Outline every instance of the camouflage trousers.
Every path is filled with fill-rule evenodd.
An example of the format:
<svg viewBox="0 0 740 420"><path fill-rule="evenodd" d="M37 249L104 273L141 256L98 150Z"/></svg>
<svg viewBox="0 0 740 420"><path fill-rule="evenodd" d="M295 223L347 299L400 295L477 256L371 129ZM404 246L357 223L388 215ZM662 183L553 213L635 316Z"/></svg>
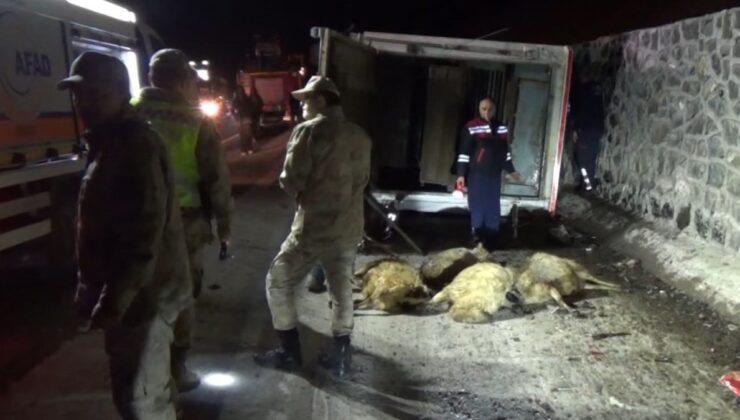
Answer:
<svg viewBox="0 0 740 420"><path fill-rule="evenodd" d="M125 420L176 420L170 371L170 348L173 338L173 328L157 314L153 319L134 326L120 324L105 331L105 346L109 359L112 396L119 415Z"/></svg>
<svg viewBox="0 0 740 420"><path fill-rule="evenodd" d="M282 245L280 251L273 261L266 278L266 291L274 328L280 331L296 328L297 324L297 313L294 298L294 290L318 262L322 263L325 273L329 292L332 302L332 322L331 329L334 336L350 335L354 327L353 313L352 288L352 272L356 251L356 246L333 246L317 248L302 246L289 236Z"/></svg>
<svg viewBox="0 0 740 420"><path fill-rule="evenodd" d="M210 223L199 213L190 213L183 210L183 223L188 254L188 261L193 288L193 295L196 299L201 293L204 274L203 262L205 245L210 241ZM174 346L180 348L191 348L193 339L195 316L194 309L195 301L193 305L184 310L176 320L174 328Z"/></svg>

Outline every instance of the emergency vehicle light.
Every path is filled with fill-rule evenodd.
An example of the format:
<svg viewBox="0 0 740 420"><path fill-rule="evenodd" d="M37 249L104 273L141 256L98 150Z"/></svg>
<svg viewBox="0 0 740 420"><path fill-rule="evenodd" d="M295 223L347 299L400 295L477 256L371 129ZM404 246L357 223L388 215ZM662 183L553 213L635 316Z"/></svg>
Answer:
<svg viewBox="0 0 740 420"><path fill-rule="evenodd" d="M65 0L70 4L119 20L132 23L136 23L136 17L135 13L121 6L105 0Z"/></svg>

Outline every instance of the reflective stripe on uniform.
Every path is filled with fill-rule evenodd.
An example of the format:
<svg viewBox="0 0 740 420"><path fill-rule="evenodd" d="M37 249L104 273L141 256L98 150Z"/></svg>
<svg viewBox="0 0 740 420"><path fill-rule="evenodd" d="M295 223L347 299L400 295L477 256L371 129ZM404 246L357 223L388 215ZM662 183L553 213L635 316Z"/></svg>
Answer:
<svg viewBox="0 0 740 420"><path fill-rule="evenodd" d="M477 126L469 127L468 129L470 133L470 134L491 133L492 133L492 131L489 125L479 125L481 126Z"/></svg>
<svg viewBox="0 0 740 420"><path fill-rule="evenodd" d="M506 159L506 161L510 161L512 160L512 156L510 152L507 152Z"/></svg>
<svg viewBox="0 0 740 420"><path fill-rule="evenodd" d="M505 126L499 126L497 129L497 133L500 134L504 134L508 133L508 128Z"/></svg>
<svg viewBox="0 0 740 420"><path fill-rule="evenodd" d="M470 157L469 155L461 154L458 157L457 162L462 163L469 163L470 159Z"/></svg>

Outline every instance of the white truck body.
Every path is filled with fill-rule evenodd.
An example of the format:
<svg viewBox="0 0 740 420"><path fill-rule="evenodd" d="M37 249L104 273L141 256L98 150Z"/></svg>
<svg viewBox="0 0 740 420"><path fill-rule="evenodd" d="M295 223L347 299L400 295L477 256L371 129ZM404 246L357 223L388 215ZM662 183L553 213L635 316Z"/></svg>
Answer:
<svg viewBox="0 0 740 420"><path fill-rule="evenodd" d="M319 39L319 73L334 79L343 95L343 104L347 116L367 128L374 142L374 172L384 169L403 171L413 168L410 177L420 176L416 187L394 188L393 184L375 188L373 194L381 203L393 202L398 210L429 212L467 210L467 198L454 198L449 188L455 183L452 171L444 169L453 165L457 152L454 145L461 126L475 115L476 102L483 96L494 96L499 104L500 117L509 124L513 160L524 180L517 184L505 180L502 193L502 215L507 215L514 206L555 212L563 144L572 59L572 53L568 47L371 32L367 32L346 36L325 28L312 28L312 36ZM425 121L407 122L417 118L417 114L424 114ZM477 92L473 82L484 79ZM422 87L411 87L422 77ZM398 102L409 102L410 106L397 107ZM466 104L468 113L458 115Z"/></svg>

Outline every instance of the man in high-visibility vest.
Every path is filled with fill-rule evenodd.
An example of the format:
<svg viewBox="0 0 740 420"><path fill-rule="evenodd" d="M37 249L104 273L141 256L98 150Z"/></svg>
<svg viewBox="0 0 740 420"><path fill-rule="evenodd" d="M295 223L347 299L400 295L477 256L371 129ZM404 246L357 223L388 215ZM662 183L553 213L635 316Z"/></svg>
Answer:
<svg viewBox="0 0 740 420"><path fill-rule="evenodd" d="M151 57L149 78L152 86L143 89L139 97L133 99L132 103L140 115L150 123L168 145L170 157L174 167L176 194L182 215L192 280L194 297L198 297L202 288L204 246L213 240L211 218L215 219L222 250L226 248L229 240L232 208L231 189L228 170L220 138L212 122L204 118L194 103L196 96L195 73L189 66L187 57L181 50L165 49L157 52ZM193 307L180 314L175 326L175 338L172 351L172 374L178 389L183 392L193 389L199 385L199 377L185 367L185 356L192 344L194 323Z"/></svg>

